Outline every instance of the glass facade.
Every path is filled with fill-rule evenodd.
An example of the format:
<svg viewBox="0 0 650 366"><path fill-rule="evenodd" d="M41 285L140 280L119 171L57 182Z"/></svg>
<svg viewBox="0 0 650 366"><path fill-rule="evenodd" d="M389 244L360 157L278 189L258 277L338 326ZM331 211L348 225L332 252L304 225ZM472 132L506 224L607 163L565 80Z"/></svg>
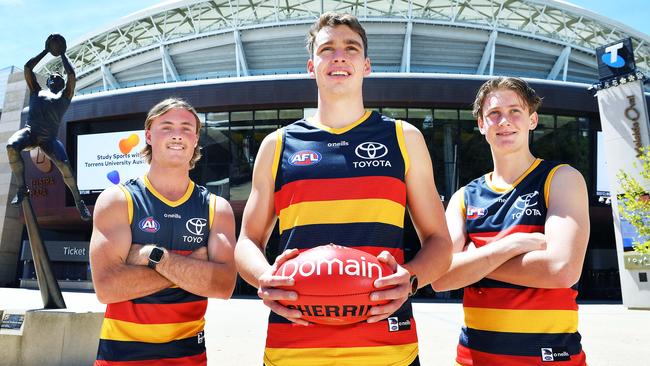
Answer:
<svg viewBox="0 0 650 366"><path fill-rule="evenodd" d="M203 156L192 173L192 178L200 184L206 185L211 191L224 197L233 202L246 201L250 192L253 165L261 142L270 133L279 128L311 114L312 109L265 110L200 113L203 124L200 140ZM407 108L371 108L393 118L406 120L422 131L432 160L437 189L445 202L458 189L473 179L492 170L491 156L488 144L478 130L477 124L469 109ZM581 172L591 188L593 144L597 123L592 123L590 117L540 114L539 124L530 137L532 151L537 156L570 164Z"/></svg>
<svg viewBox="0 0 650 366"><path fill-rule="evenodd" d="M201 118L204 122L200 140L203 156L191 174L194 180L230 201L234 209L239 228L243 208L250 192L253 166L261 142L270 133L305 116L313 116L314 108L301 109L238 111L210 113L202 113ZM448 201L454 192L475 178L492 171L492 164L489 146L478 130L477 123L469 109L369 107L393 118L406 120L422 131L432 160L437 190L444 201ZM592 160L595 149L594 142L598 123L585 116L573 116L541 114L538 127L530 136L531 149L536 156L570 164L583 173L589 188L594 175ZM407 260L417 253L419 240L411 222L407 217L405 225L405 243L411 243L412 247L407 247L405 253ZM428 286L420 290L420 296L440 298L460 298L461 290L436 294ZM279 253L277 226L267 244L267 255L271 260ZM255 294L255 290L240 279L235 294Z"/></svg>
<svg viewBox="0 0 650 366"><path fill-rule="evenodd" d="M253 167L256 156L262 141L267 135L281 127L302 118L304 113L302 109L290 109L274 110L239 111L207 113L200 113L200 117L203 122L200 141L203 156L199 161L191 174L192 179L198 183L206 186L210 191L223 197L232 202L246 201L250 192Z"/></svg>
<svg viewBox="0 0 650 366"><path fill-rule="evenodd" d="M212 192L229 200L235 213L237 236L241 225L241 216L250 192L253 167L261 143L267 135L278 129L315 112L313 108L296 108L237 111L205 112L198 113L202 123L200 138L202 157L190 173L191 178L197 183L205 186ZM443 201L447 202L453 193L473 179L491 171L492 166L490 150L469 109L376 107L372 106L368 108L394 118L405 120L417 127L422 133L431 157L437 189ZM595 137L599 123L588 116L577 116L540 114L539 125L530 135L531 149L536 156L567 163L575 167L584 175L591 192L596 192L591 182L595 176ZM74 161L76 148L74 135L142 128L142 121L138 118L117 121L90 123L74 123L68 125L69 151ZM600 269L586 261L581 290L591 298L616 298L621 292L612 295L588 292L599 288L597 283L589 280L613 271L609 268ZM405 224L405 256L407 260L417 254L419 240L408 215ZM272 260L280 251L277 226L271 236L266 248L267 257ZM428 286L420 290L419 296L441 298L460 298L461 291L435 293ZM256 290L240 279L235 290L235 295L254 295ZM77 263L65 267L80 273L75 279L82 280L87 279L85 264ZM608 244L594 244L600 250L613 251ZM30 267L26 262L24 278L31 279ZM86 198L88 203L93 205L95 196ZM597 242L599 238L591 238L590 249L593 241ZM84 236L75 239L80 240L90 239ZM599 256L596 250L591 256Z"/></svg>

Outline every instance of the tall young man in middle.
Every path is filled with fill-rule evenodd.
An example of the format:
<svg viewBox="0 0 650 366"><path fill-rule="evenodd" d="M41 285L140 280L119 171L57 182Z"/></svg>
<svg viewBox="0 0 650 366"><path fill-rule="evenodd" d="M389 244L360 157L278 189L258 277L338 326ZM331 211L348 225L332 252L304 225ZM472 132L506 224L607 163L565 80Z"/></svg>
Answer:
<svg viewBox="0 0 650 366"><path fill-rule="evenodd" d="M362 90L363 79L371 72L365 31L353 15L325 13L313 24L308 37L309 60L307 66L309 75L316 80L318 88L318 110L313 118L301 120L269 135L262 143L254 168L252 190L244 213L241 232L235 255L241 277L259 289L258 294L271 310L264 359L266 366L303 365L393 365L398 366L419 365L417 336L408 295L416 289L435 280L449 268L451 257L451 244L441 203L435 187L431 161L421 133L413 126L364 109ZM276 300L296 298L297 293L276 288L293 284L291 278L272 275L277 265L294 256L301 250L330 243L361 249L376 256L396 270L394 274L376 281L372 298L391 300L386 305L373 307L369 321L347 326L327 326L307 323L301 318L301 312L281 306ZM410 262L404 263L403 223L407 205L421 243L421 249ZM281 246L285 251L272 266L264 256L266 242L279 216ZM400 324L397 331L389 327L389 319ZM381 290L392 284L394 288Z"/></svg>

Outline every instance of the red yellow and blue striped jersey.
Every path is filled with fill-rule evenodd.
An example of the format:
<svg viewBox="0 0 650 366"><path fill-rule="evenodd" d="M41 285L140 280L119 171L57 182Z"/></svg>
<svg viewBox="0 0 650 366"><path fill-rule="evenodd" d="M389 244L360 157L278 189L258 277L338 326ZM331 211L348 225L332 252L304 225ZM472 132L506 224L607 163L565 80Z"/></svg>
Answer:
<svg viewBox="0 0 650 366"><path fill-rule="evenodd" d="M360 249L376 256L383 250L390 251L400 264L404 262L403 230L406 201L405 177L409 164L403 136L402 123L373 112L366 112L362 118L345 128L333 129L305 120L298 121L278 131L274 168L275 189L274 200L276 214L279 218L281 250L295 248L302 250L330 243ZM342 326L311 324L307 327L294 325L274 313L270 314L264 359L266 366L373 365L409 365L418 355L417 335L410 302L406 302L391 318L391 322L399 325L390 329L388 320L371 324L364 322Z"/></svg>
<svg viewBox="0 0 650 366"><path fill-rule="evenodd" d="M577 330L578 320L577 290L573 288L548 289L525 287L486 278L465 288L463 301L465 320L457 349L456 363L463 366L500 366L551 365L555 364L568 366L585 365L585 356L580 343L581 337ZM465 186L461 206L464 211L466 229L469 237L477 248L516 232L544 232L552 178L561 165L539 159L510 187L503 189L495 186L491 181L489 174L476 179Z"/></svg>
<svg viewBox="0 0 650 366"><path fill-rule="evenodd" d="M147 296L107 305L101 331L96 366L113 366L166 365L183 366L207 364L204 337L204 317L207 307L207 299L183 290L176 285ZM139 179L131 180L120 186L126 196L133 243L142 244L154 243L174 253L186 255L207 244L215 205L215 197L204 188L191 182L184 196L176 201L170 201L157 192L146 177Z"/></svg>

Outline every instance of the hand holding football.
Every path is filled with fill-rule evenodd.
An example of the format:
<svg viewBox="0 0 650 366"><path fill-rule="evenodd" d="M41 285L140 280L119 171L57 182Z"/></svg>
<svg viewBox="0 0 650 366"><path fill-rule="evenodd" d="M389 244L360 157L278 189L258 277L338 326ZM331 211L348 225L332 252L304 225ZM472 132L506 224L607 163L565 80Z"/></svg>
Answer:
<svg viewBox="0 0 650 366"><path fill-rule="evenodd" d="M377 290L374 286L374 280L393 274L393 270L387 265L379 260L373 255L357 249L333 245L324 245L304 251L298 256L283 263L277 270L275 275L292 277L295 282L294 286L284 288L298 293L298 299L294 301L279 301L283 306L301 311L303 319L310 322L329 325L346 325L366 320L370 317L369 310L374 306L385 304L389 301L370 301L370 294Z"/></svg>
<svg viewBox="0 0 650 366"><path fill-rule="evenodd" d="M54 56L59 56L65 53L67 48L66 42L64 37L59 34L52 34L47 38L45 48L49 52Z"/></svg>

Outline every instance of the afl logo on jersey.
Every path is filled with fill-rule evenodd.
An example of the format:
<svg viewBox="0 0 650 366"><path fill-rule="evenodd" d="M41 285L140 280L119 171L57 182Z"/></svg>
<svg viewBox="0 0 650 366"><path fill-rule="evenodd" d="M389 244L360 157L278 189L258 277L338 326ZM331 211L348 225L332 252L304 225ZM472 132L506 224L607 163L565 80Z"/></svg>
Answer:
<svg viewBox="0 0 650 366"><path fill-rule="evenodd" d="M160 228L160 224L152 217L147 217L142 219L139 223L139 228L144 232L150 233L154 233L158 231Z"/></svg>
<svg viewBox="0 0 650 366"><path fill-rule="evenodd" d="M293 154L289 159L289 164L296 166L307 166L316 164L320 162L323 156L318 152L310 150L302 150Z"/></svg>
<svg viewBox="0 0 650 366"><path fill-rule="evenodd" d="M477 219L486 215L487 211L487 209L478 207L470 206L467 207L466 217L468 220L472 220Z"/></svg>

